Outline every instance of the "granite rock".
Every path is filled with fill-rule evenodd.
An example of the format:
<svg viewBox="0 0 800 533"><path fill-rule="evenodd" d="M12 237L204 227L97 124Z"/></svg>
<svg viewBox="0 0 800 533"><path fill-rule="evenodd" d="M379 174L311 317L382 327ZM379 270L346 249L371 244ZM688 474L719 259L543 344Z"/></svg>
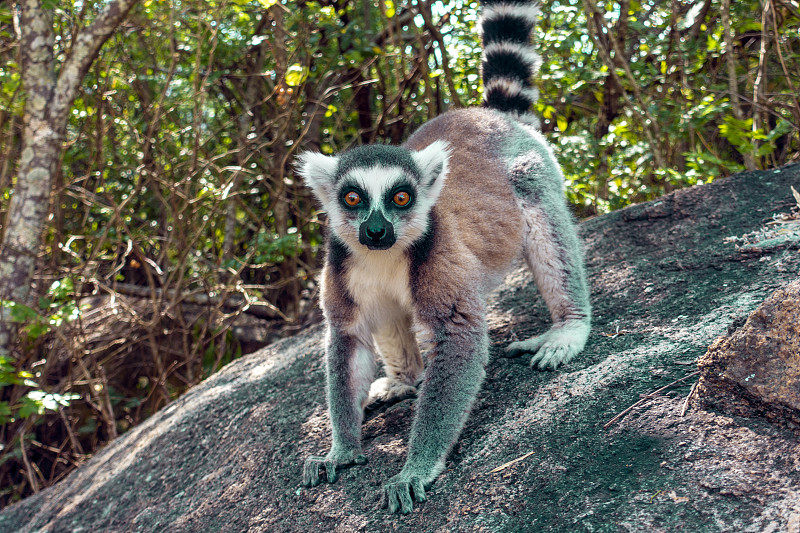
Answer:
<svg viewBox="0 0 800 533"><path fill-rule="evenodd" d="M702 402L707 406L724 410L733 414L749 416L762 415L774 421L784 422L794 429L800 427L800 279L776 291L755 310L749 316L743 326L732 333L718 338L699 361L701 376L698 392Z"/></svg>

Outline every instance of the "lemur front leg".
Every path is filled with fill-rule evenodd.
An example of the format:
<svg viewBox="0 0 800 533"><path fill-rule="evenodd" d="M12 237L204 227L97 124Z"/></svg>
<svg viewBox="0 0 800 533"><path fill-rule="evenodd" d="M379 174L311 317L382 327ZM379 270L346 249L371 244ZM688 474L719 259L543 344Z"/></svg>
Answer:
<svg viewBox="0 0 800 533"><path fill-rule="evenodd" d="M505 351L509 357L516 357L526 353L534 354L529 365L544 369L554 369L570 360L584 348L590 332L591 313L588 288L583 263L581 244L563 198L558 190L559 196L552 194L536 204L525 202L523 208L526 225L526 233L524 247L526 260L533 273L537 286L549 309L553 323L551 329L539 336L510 344Z"/></svg>
<svg viewBox="0 0 800 533"><path fill-rule="evenodd" d="M305 461L303 475L303 486L315 486L323 481L319 467L325 468L327 483L334 483L337 478L337 468L353 464L366 464L366 458L361 452L361 426L363 419L363 409L370 383L374 374L374 356L368 348L355 337L331 326L327 334L326 364L328 405L332 432L332 448L325 456L310 456Z"/></svg>
<svg viewBox="0 0 800 533"><path fill-rule="evenodd" d="M459 435L468 415L485 375L484 367L488 359L488 337L483 306L476 303L463 305L454 304L446 319L437 324L430 324L436 344L429 357L416 404L416 414L411 429L406 463L400 473L390 479L384 487L383 504L391 512L410 513L413 509L413 501L422 502L426 500L425 492L443 469L447 454Z"/></svg>

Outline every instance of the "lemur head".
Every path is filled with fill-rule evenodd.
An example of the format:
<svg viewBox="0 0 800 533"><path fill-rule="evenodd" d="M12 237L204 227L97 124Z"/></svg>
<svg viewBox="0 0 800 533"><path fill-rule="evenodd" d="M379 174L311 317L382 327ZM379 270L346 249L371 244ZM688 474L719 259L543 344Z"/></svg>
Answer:
<svg viewBox="0 0 800 533"><path fill-rule="evenodd" d="M356 148L337 156L328 156L311 152L302 153L298 159L298 170L328 213L331 230L352 249L386 250L395 246L406 249L426 230L430 211L440 194L447 173L449 150L446 142L436 141L426 148L417 152L402 147L383 145L369 145Z"/></svg>

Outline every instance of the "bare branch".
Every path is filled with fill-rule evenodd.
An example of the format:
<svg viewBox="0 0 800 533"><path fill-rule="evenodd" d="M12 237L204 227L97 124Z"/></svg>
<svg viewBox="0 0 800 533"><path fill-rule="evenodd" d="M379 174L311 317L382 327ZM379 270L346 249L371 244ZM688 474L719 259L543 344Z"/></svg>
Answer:
<svg viewBox="0 0 800 533"><path fill-rule="evenodd" d="M65 120L81 82L88 71L102 46L111 36L138 0L113 0L98 15L96 19L78 35L68 56L59 73L52 105L52 117ZM26 4L41 4L34 0L28 0Z"/></svg>

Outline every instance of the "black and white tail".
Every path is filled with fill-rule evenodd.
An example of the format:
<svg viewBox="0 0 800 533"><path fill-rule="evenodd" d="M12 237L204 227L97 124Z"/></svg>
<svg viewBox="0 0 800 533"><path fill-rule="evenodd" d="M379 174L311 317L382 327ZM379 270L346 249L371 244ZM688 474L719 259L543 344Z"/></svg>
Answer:
<svg viewBox="0 0 800 533"><path fill-rule="evenodd" d="M509 113L526 122L538 125L538 120L529 110L538 97L538 91L531 85L531 78L537 73L541 63L540 57L531 44L531 34L539 13L539 4L527 0L483 0L483 12L479 24L479 31L483 41L482 72L484 87L484 106L490 108Z"/></svg>

